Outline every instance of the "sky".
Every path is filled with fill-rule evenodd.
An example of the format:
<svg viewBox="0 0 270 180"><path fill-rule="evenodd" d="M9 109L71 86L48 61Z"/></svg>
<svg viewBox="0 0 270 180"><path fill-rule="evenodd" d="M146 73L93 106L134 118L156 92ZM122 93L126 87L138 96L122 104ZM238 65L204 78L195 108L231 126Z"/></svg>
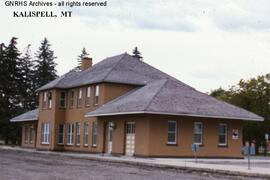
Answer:
<svg viewBox="0 0 270 180"><path fill-rule="evenodd" d="M62 75L77 65L77 57L84 46L89 52L94 64L110 56L126 52L131 53L133 48L137 45L143 56L145 62L175 77L202 92L207 92L220 87L227 89L231 86L237 84L240 79L247 79L270 72L270 0L221 0L217 1L211 0L192 0L188 1L180 0L107 0L107 7L11 7L5 6L5 0L0 0L0 42L8 44L12 36L18 37L18 47L22 52L30 43L33 57L44 36L48 38L57 57L56 61L58 74ZM11 14L15 11L46 10L58 13L63 10L73 10L72 18L14 18Z"/></svg>

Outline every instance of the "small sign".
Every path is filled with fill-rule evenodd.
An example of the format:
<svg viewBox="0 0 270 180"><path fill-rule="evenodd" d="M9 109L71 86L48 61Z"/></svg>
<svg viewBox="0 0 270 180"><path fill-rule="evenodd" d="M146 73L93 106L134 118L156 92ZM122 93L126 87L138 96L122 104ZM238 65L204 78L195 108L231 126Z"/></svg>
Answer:
<svg viewBox="0 0 270 180"><path fill-rule="evenodd" d="M232 132L232 139L236 140L239 139L239 133L238 129L233 129Z"/></svg>
<svg viewBox="0 0 270 180"><path fill-rule="evenodd" d="M199 149L199 144L193 143L192 146L192 150L193 152L197 152Z"/></svg>

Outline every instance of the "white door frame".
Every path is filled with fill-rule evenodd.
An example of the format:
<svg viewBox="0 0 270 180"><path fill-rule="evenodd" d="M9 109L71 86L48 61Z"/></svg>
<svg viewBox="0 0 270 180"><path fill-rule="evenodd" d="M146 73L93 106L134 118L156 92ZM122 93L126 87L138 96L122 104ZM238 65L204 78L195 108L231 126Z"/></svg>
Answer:
<svg viewBox="0 0 270 180"><path fill-rule="evenodd" d="M134 122L128 122L126 123L125 132L125 137L126 135L125 142L125 155L129 156L133 156L135 151L135 141L136 127L136 123ZM129 126L131 127L128 127Z"/></svg>
<svg viewBox="0 0 270 180"><path fill-rule="evenodd" d="M113 134L113 131L112 122L108 122L107 128L108 130L107 134L108 132L107 137L107 153L111 154L112 152L113 137L112 132Z"/></svg>

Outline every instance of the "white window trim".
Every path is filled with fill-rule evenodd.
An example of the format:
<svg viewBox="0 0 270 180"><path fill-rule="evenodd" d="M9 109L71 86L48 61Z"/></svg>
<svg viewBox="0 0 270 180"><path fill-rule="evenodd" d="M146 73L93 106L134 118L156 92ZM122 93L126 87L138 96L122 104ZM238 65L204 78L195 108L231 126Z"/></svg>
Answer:
<svg viewBox="0 0 270 180"><path fill-rule="evenodd" d="M63 145L64 143L64 137L65 125L64 124L59 124L58 129L58 143L59 145ZM60 127L60 125L64 126L63 127L63 132L61 133L59 133ZM59 141L59 136L61 135L63 139L63 141L61 144Z"/></svg>
<svg viewBox="0 0 270 180"><path fill-rule="evenodd" d="M227 139L228 135L228 128L227 124L223 123L221 123L220 122L219 127L222 125L226 127L226 129L225 127L226 133L222 135L225 135L225 143L220 143L219 140L219 136L221 135L219 131L218 134L218 145L221 146L227 146L228 144L228 137Z"/></svg>
<svg viewBox="0 0 270 180"><path fill-rule="evenodd" d="M89 125L90 124L86 123L84 125L84 140L83 138L84 142L83 141L84 145L85 146L89 146ZM88 140L86 144L85 142L87 141L85 139L87 138L85 138L87 134L88 138L87 137Z"/></svg>
<svg viewBox="0 0 270 180"><path fill-rule="evenodd" d="M177 144L177 121L171 120L169 121L168 122L168 127L167 131L167 135L168 137L169 133L175 133L175 141L173 142L169 142L167 137L167 144ZM169 131L169 123L175 123L175 131Z"/></svg>
<svg viewBox="0 0 270 180"><path fill-rule="evenodd" d="M78 141L78 135L80 137L79 140L80 141L81 141L81 137L80 134L81 136L80 130L81 132L80 128L81 129L80 123L76 123L76 146L80 146L81 142L79 144ZM79 128L78 129L78 127L79 127Z"/></svg>
<svg viewBox="0 0 270 180"><path fill-rule="evenodd" d="M202 142L194 142L195 144L202 145L203 143L203 123L201 122L195 122L194 125L194 137L196 133L195 130L195 128L196 124L200 124L201 126L201 134L200 132L201 135L201 139L200 137L201 141ZM195 139L194 138L194 140L195 140Z"/></svg>
<svg viewBox="0 0 270 180"><path fill-rule="evenodd" d="M95 94L94 101L94 105L98 105L99 103L99 97L100 91L99 93L100 90L99 85L96 85L95 88ZM96 103L96 97L98 97L98 101Z"/></svg>
<svg viewBox="0 0 270 180"><path fill-rule="evenodd" d="M42 132L42 144L50 144L50 124L48 123L43 123ZM47 137L47 142L46 139L46 135Z"/></svg>
<svg viewBox="0 0 270 180"><path fill-rule="evenodd" d="M67 131L67 145L74 145L74 141L72 141L73 139L73 134L74 130L73 129L74 127L72 123L70 124L68 124ZM70 129L70 133L69 131Z"/></svg>
<svg viewBox="0 0 270 180"><path fill-rule="evenodd" d="M91 125L93 125L92 132L93 130L92 135L92 146L95 147L97 146L97 136L98 132L97 134L98 127L96 122L95 122ZM94 136L96 136L96 141L94 144ZM96 133L94 130L94 125L96 129Z"/></svg>

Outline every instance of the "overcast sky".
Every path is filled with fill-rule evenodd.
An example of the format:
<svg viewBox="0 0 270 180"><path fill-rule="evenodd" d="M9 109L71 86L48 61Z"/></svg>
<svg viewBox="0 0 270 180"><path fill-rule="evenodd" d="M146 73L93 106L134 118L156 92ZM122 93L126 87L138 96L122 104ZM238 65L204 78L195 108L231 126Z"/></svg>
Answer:
<svg viewBox="0 0 270 180"><path fill-rule="evenodd" d="M76 59L83 47L87 49L94 61L96 63L107 57L130 51L137 45L144 56L144 61L169 74L201 91L206 92L219 87L227 88L237 83L242 78L246 79L270 72L270 0L221 0L217 1L211 0L192 0L188 1L174 0L138 0L134 1L118 0L108 0L108 6L103 8L91 7L81 7L73 8L73 18L12 18L12 10L37 10L37 8L13 7L4 7L4 1L0 1L0 42L8 43L12 36L18 37L19 49L24 50L28 43L32 45L33 55L44 36L50 41L57 57L57 65L58 74L62 75L77 65ZM38 8L52 10L58 12L64 9L56 8Z"/></svg>

